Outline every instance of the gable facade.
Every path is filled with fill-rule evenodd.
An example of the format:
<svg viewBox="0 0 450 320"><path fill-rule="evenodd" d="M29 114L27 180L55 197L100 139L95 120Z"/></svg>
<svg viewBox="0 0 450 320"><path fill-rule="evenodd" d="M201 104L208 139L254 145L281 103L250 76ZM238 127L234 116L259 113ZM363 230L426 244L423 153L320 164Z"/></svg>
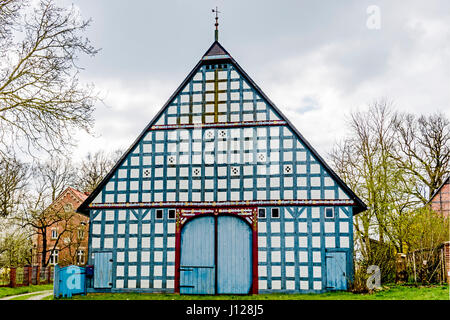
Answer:
<svg viewBox="0 0 450 320"><path fill-rule="evenodd" d="M88 232L89 218L82 214L75 212L87 197L87 195L73 188L69 187L63 191L47 210L52 210L58 214L52 213L54 216L64 215L64 218L56 218L60 221L49 221L48 226L45 232L45 241L43 234L39 232L33 239L33 265L43 266L42 260L48 261L50 265L54 265L59 264L60 266L75 265L86 265L88 256L88 242L89 234ZM46 243L46 248L44 253L44 240Z"/></svg>
<svg viewBox="0 0 450 320"><path fill-rule="evenodd" d="M219 43L215 42L179 88L100 185L82 205L81 211L90 213L90 262L96 269L107 268L109 277L91 281L91 290L203 293L315 292L337 289L347 285L352 275L352 217L366 206L339 178L300 134L271 102ZM96 260L106 261L106 265L96 264ZM205 251L203 256L196 256L197 251Z"/></svg>

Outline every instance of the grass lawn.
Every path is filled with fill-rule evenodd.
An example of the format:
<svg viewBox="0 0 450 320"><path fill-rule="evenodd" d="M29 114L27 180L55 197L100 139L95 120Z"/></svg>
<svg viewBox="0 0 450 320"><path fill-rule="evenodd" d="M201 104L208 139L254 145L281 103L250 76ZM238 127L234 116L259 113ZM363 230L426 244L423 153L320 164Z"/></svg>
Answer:
<svg viewBox="0 0 450 320"><path fill-rule="evenodd" d="M53 290L53 284L48 284L44 285L38 285L26 286L14 288L4 287L0 287L0 298L7 297L5 296L17 295L21 294L47 290Z"/></svg>
<svg viewBox="0 0 450 320"><path fill-rule="evenodd" d="M73 296L73 300L450 300L449 291L449 286L441 286L443 285L417 287L413 286L401 286L394 285L390 286L384 286L382 291L370 294L356 294L349 292L331 292L319 294L269 294L236 296L236 295L205 296L191 295L139 293L93 293L85 296L79 295Z"/></svg>

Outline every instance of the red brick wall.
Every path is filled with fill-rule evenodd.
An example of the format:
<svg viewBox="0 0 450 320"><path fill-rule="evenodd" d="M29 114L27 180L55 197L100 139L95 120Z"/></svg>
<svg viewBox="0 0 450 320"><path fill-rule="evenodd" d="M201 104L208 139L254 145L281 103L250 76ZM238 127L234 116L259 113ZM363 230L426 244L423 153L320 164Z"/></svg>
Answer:
<svg viewBox="0 0 450 320"><path fill-rule="evenodd" d="M63 234L60 238L56 247L59 251L58 261L60 265L76 264L76 254L74 257L74 253L77 249L83 249L85 253L85 262L87 262L88 246L89 218L85 216L75 212L77 208L81 205L82 201L66 188L65 192L51 205L55 206L55 210L64 211L64 205L70 203L74 212L73 216L70 220L70 227L79 226L83 222L85 223L84 239L80 239L81 245L72 245L65 249L64 239L70 235L67 233ZM48 228L46 234L47 250L53 249L56 241L52 239L52 229L57 229L58 235L66 229L65 222L60 222ZM41 260L43 248L42 243L42 235L38 235L35 240L35 257L33 262L38 265L41 265ZM78 240L78 233L74 232L71 236L72 239ZM50 252L46 252L46 262L50 255Z"/></svg>
<svg viewBox="0 0 450 320"><path fill-rule="evenodd" d="M446 183L448 184L443 185L439 192L433 198L431 202L431 206L433 210L433 211L440 212L445 216L449 217L450 215L450 183Z"/></svg>

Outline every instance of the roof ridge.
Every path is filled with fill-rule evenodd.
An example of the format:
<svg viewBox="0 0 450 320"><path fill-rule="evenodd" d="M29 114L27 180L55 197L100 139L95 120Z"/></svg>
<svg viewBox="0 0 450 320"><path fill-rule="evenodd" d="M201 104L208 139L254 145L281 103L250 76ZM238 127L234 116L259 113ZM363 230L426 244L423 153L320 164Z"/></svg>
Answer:
<svg viewBox="0 0 450 320"><path fill-rule="evenodd" d="M203 57L214 56L219 56L226 55L230 56L228 52L226 50L218 41L214 41L213 43L205 53L203 56Z"/></svg>

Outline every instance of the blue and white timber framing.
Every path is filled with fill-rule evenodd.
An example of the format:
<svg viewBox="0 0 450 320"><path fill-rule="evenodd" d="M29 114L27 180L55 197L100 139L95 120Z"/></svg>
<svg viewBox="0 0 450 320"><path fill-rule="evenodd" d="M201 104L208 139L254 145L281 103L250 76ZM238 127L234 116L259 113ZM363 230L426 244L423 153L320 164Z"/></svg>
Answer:
<svg viewBox="0 0 450 320"><path fill-rule="evenodd" d="M365 204L353 193L219 43L215 41L177 90L96 189L77 210L90 216L89 264L94 265L94 277L88 282L88 292L172 292L184 294L263 293L278 292L301 293L345 290L352 279L353 233L353 216L366 209Z"/></svg>

